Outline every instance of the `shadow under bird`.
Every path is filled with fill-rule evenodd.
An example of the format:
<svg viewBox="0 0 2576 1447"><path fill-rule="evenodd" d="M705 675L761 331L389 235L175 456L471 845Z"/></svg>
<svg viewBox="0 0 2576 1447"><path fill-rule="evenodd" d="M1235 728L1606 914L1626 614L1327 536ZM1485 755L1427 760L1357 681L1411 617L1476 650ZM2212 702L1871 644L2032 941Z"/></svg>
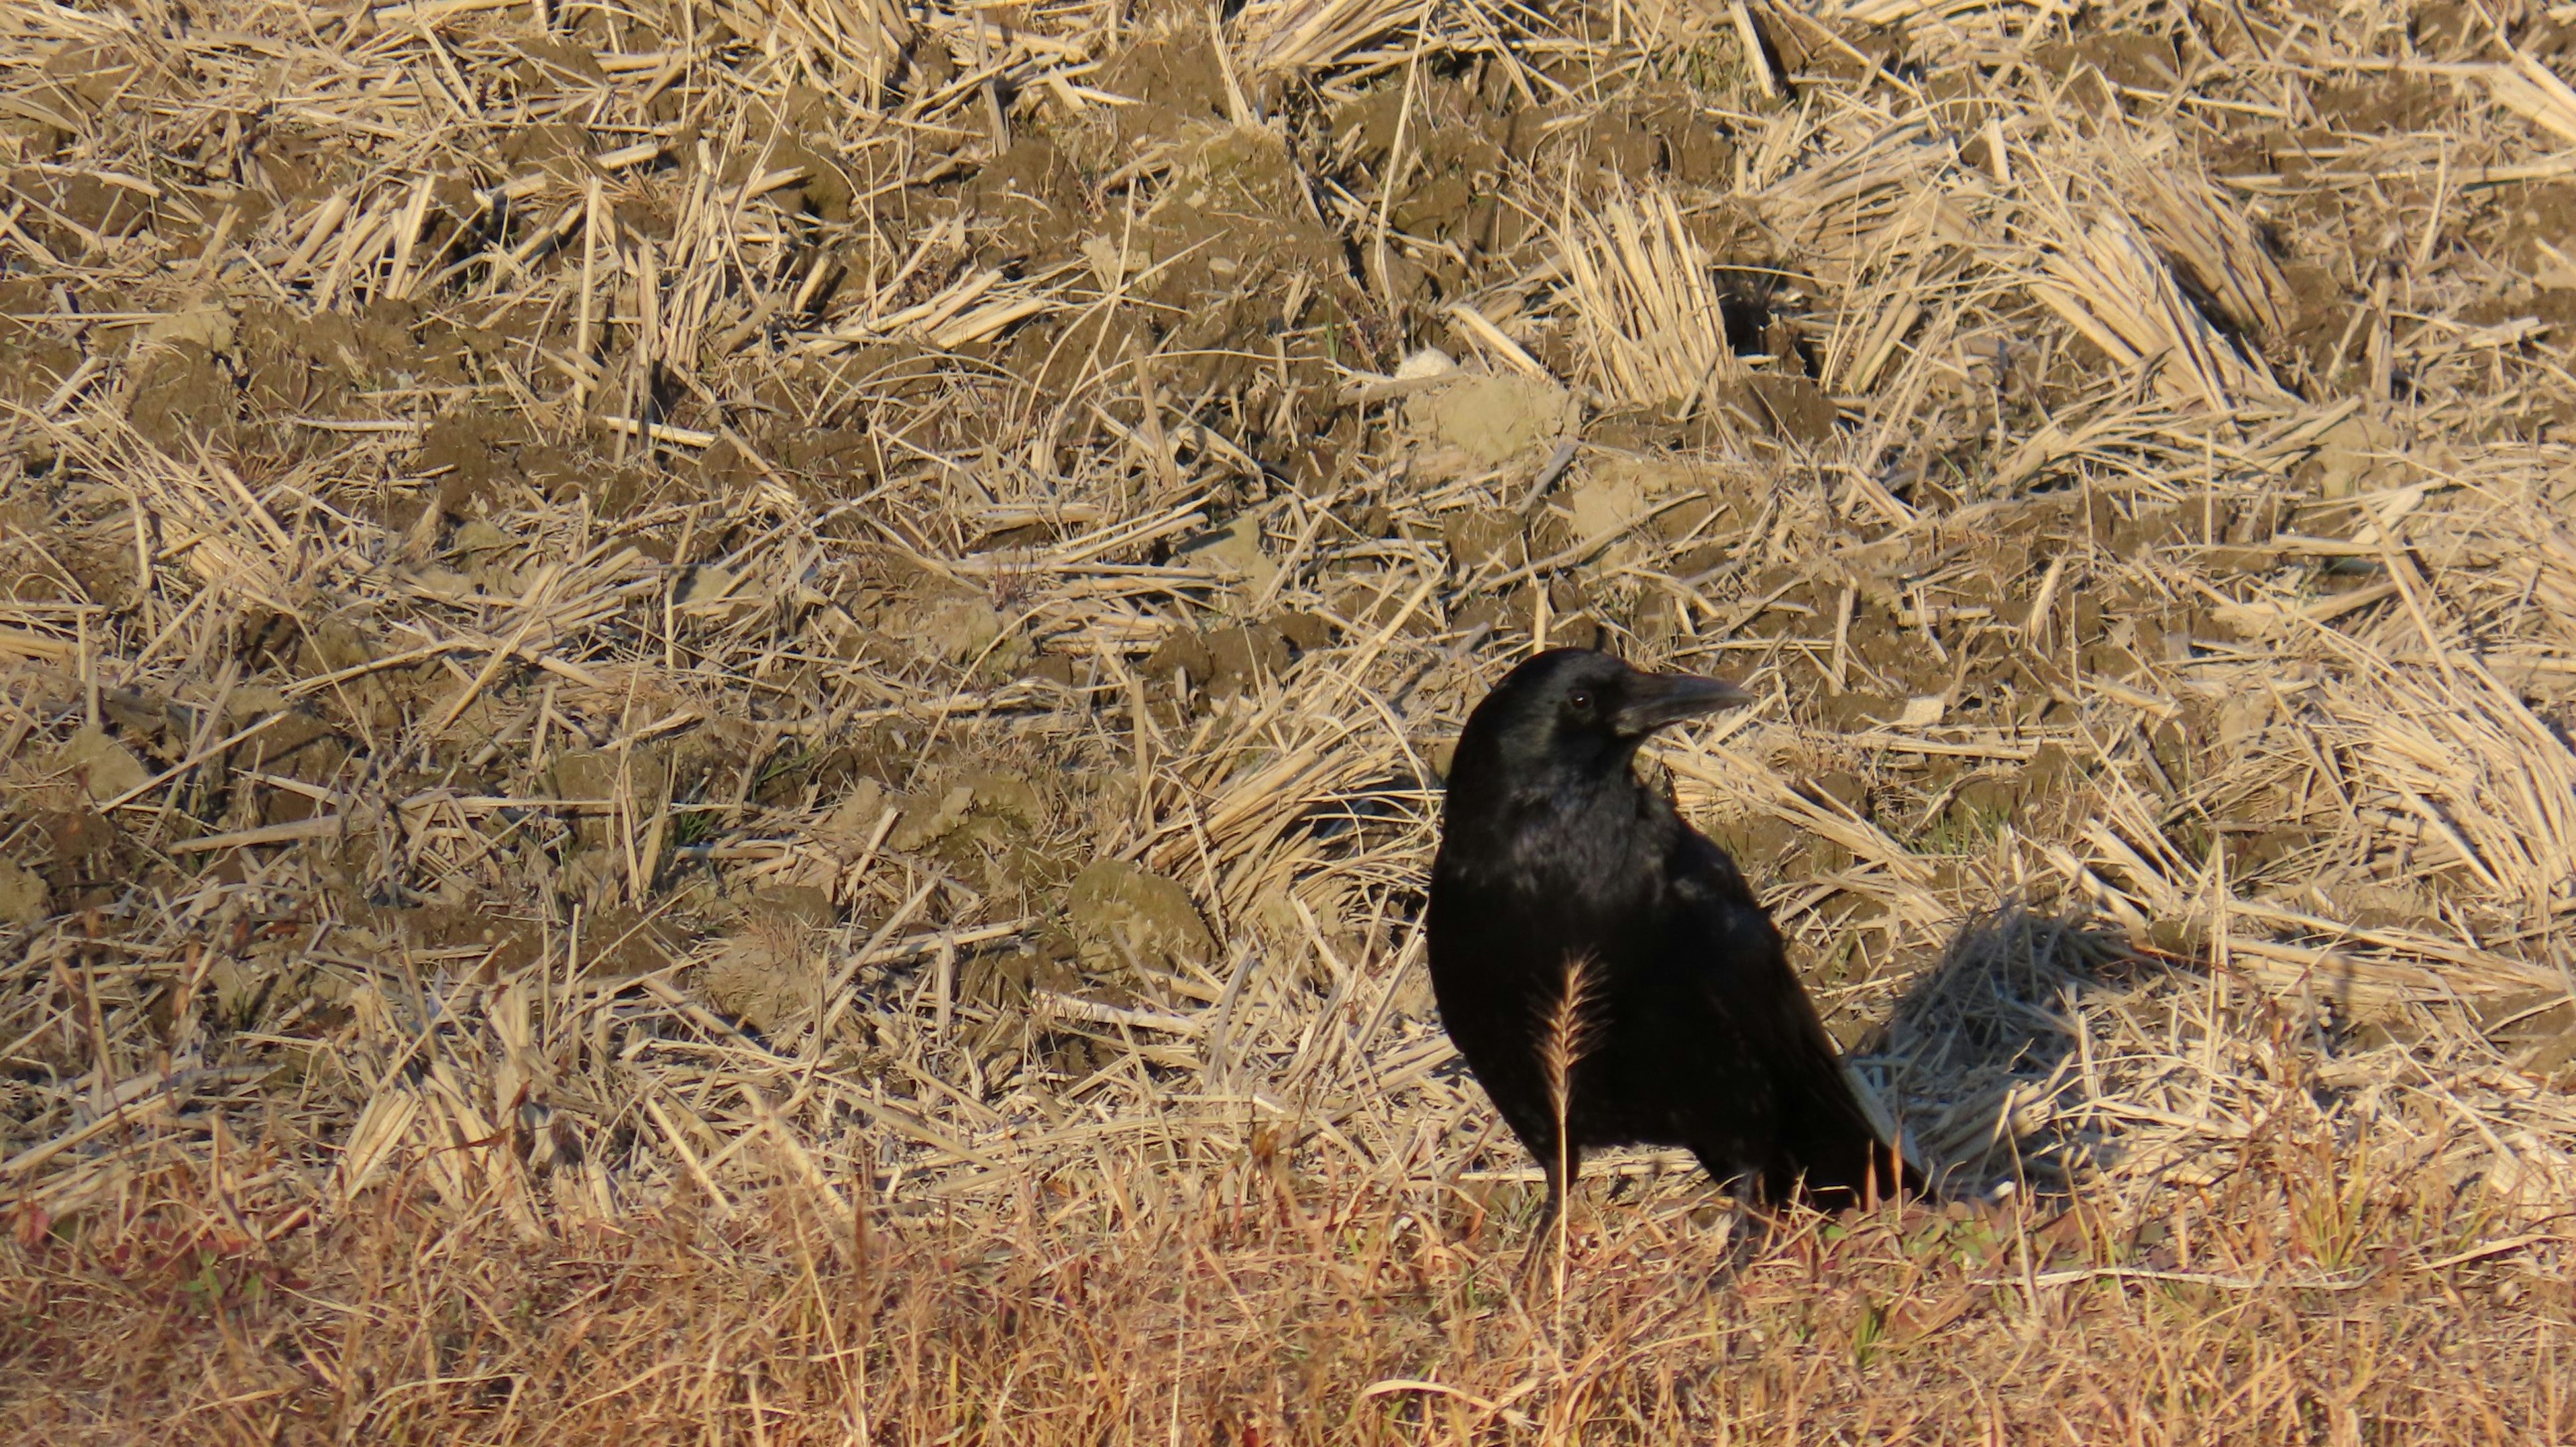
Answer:
<svg viewBox="0 0 2576 1447"><path fill-rule="evenodd" d="M1781 936L1727 854L1635 776L1634 754L1655 730L1751 701L1736 685L1693 675L1642 672L1603 652L1562 648L1533 656L1504 678L1473 711L1454 752L1427 909L1428 961L1444 1025L1475 1076L1547 1175L1547 1219L1552 1221L1586 1148L1632 1144L1688 1147L1717 1180L1741 1180L1768 1202L1803 1195L1826 1209L1923 1190L1922 1176L1879 1136L1783 949Z"/></svg>

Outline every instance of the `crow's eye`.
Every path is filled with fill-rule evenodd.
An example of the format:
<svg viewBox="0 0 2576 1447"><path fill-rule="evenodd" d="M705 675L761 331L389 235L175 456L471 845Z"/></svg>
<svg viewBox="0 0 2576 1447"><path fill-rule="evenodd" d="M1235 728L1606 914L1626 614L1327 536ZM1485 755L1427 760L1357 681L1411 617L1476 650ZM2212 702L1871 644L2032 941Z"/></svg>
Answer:
<svg viewBox="0 0 2576 1447"><path fill-rule="evenodd" d="M1594 703L1594 697L1589 689L1577 688L1568 694L1568 705L1577 712L1590 712Z"/></svg>

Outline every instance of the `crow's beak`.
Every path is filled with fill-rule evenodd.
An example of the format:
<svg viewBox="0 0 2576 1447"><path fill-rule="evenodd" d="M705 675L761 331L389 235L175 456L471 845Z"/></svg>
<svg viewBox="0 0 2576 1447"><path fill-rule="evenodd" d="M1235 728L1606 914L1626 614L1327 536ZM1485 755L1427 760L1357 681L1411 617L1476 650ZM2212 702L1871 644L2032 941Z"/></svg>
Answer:
<svg viewBox="0 0 2576 1447"><path fill-rule="evenodd" d="M1733 683L1718 679L1678 673L1639 674L1629 685L1626 700L1614 720L1622 735L1643 735L1666 725L1754 702L1755 697Z"/></svg>

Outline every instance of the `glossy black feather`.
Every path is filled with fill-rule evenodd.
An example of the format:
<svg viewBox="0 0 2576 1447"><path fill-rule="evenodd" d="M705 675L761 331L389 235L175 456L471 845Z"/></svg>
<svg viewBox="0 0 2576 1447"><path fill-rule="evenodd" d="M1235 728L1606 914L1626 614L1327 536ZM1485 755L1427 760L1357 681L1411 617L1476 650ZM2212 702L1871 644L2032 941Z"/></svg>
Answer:
<svg viewBox="0 0 2576 1447"><path fill-rule="evenodd" d="M1572 957L1593 962L1595 997L1568 1101L1570 1159L1588 1148L1632 1143L1689 1147L1718 1179L1744 1179L1774 1201L1803 1188L1819 1205L1840 1206L1876 1194L1921 1190L1921 1178L1880 1141L1785 954L1779 934L1724 851L1683 821L1667 799L1635 778L1633 754L1654 728L1743 698L1714 681L1640 672L1600 652L1566 649L1539 654L1509 674L1473 712L1454 754L1428 905L1428 959L1444 1025L1511 1129L1550 1172L1550 1210L1562 1191L1542 1035Z"/></svg>

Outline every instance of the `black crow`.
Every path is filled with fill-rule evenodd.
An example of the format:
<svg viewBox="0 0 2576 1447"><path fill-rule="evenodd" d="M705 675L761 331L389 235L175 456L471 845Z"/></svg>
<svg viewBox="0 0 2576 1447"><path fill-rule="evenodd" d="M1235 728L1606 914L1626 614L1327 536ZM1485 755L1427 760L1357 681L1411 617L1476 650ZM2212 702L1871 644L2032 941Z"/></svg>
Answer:
<svg viewBox="0 0 2576 1447"><path fill-rule="evenodd" d="M1473 711L1454 751L1427 910L1428 961L1444 1025L1474 1074L1548 1177L1547 1219L1552 1220L1585 1148L1624 1144L1687 1146L1718 1180L1740 1180L1773 1202L1798 1193L1829 1209L1922 1188L1922 1178L1879 1138L1784 952L1780 935L1727 854L1636 777L1631 764L1642 741L1657 728L1751 701L1733 684L1691 675L1642 672L1601 651L1557 648L1515 668ZM1569 1128L1561 1161L1549 1057L1574 1056L1562 1107ZM1570 970L1577 970L1577 1014L1565 1014Z"/></svg>

